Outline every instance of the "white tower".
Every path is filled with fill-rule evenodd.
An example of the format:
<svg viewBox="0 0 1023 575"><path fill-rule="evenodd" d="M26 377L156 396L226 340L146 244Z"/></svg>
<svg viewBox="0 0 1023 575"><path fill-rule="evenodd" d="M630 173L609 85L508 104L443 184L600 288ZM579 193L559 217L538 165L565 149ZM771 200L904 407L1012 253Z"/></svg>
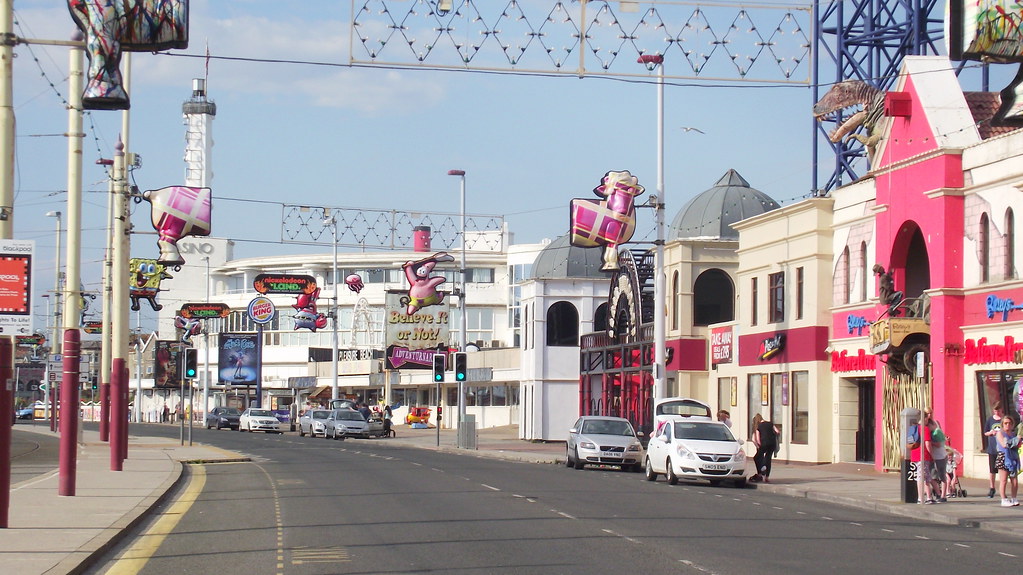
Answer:
<svg viewBox="0 0 1023 575"><path fill-rule="evenodd" d="M206 99L206 83L204 79L193 79L193 93L191 99L183 103L182 107L186 128L186 140L184 160L186 164L185 177L185 185L195 187L210 187L213 174L212 169L211 153L213 145L212 130L212 125L216 112L216 104Z"/></svg>

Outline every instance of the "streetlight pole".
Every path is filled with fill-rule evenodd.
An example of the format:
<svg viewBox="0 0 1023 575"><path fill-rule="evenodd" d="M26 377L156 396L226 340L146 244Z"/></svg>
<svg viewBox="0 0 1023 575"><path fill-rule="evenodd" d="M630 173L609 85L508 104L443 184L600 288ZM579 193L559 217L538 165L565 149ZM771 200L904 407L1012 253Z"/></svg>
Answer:
<svg viewBox="0 0 1023 575"><path fill-rule="evenodd" d="M449 170L447 175L460 177L460 222L462 241L461 248L459 302L460 324L459 351L465 353L467 342L466 290L466 221L465 217L466 195L465 170ZM465 398L465 382L458 381L458 426L460 430L466 414Z"/></svg>
<svg viewBox="0 0 1023 575"><path fill-rule="evenodd" d="M333 281L333 301L331 313L332 321L332 389L331 396L333 401L339 399L339 386L338 373L339 369L338 360L338 350L339 346L338 335L338 322L339 318L338 299L338 283L337 224L336 215L332 214L324 218L323 223L330 226L332 234L333 254L332 271Z"/></svg>
<svg viewBox="0 0 1023 575"><path fill-rule="evenodd" d="M55 369L56 361L55 357L61 353L62 327L61 317L62 313L60 296L61 290L61 251L62 213L58 211L48 211L45 216L56 218L56 243L55 280L52 304L53 314L53 323L51 333L50 356L47 362L47 373ZM47 384L47 401L51 431L57 430L57 421L58 417L56 405L58 400L57 387L57 377L49 377Z"/></svg>
<svg viewBox="0 0 1023 575"><path fill-rule="evenodd" d="M208 408L211 375L210 372L210 345L209 326L207 323L204 327L204 343L205 351L203 385L202 410L204 421ZM204 260L206 264L206 304L210 303L211 280L210 275L210 260L209 256L204 256Z"/></svg>
<svg viewBox="0 0 1023 575"><path fill-rule="evenodd" d="M658 69L657 116L657 197L655 203L655 222L656 228L654 294L654 355L652 396L655 401L665 396L666 388L666 368L665 364L666 344L666 316L665 261L664 247L665 239L664 127L664 57L660 53L651 55L641 55L637 61L646 66L648 70Z"/></svg>

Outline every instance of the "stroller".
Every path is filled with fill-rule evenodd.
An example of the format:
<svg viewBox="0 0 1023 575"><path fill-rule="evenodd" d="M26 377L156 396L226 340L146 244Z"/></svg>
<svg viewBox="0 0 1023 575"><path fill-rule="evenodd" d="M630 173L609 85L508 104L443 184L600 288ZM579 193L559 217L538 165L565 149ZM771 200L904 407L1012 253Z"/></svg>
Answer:
<svg viewBox="0 0 1023 575"><path fill-rule="evenodd" d="M964 456L957 450L946 444L947 460L946 464L948 477L947 478L949 488L948 491L948 497L966 498L967 492L962 486L957 472Z"/></svg>

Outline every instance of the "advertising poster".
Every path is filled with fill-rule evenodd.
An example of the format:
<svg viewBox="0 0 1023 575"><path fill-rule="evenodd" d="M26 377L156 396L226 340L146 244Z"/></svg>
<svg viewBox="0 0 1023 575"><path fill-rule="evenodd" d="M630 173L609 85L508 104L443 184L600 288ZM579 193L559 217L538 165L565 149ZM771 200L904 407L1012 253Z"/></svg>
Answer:
<svg viewBox="0 0 1023 575"><path fill-rule="evenodd" d="M35 241L25 240L0 240L0 335L29 335L33 333L33 317L30 303L32 283L32 259Z"/></svg>
<svg viewBox="0 0 1023 575"><path fill-rule="evenodd" d="M218 382L222 384L241 386L255 386L259 381L261 372L259 336L255 333L220 333Z"/></svg>
<svg viewBox="0 0 1023 575"><path fill-rule="evenodd" d="M438 349L446 351L448 346L450 317L449 308L447 302L420 308L408 315L408 293L400 291L390 291L386 294L385 305L385 323L386 363L388 369L432 369L433 356Z"/></svg>
<svg viewBox="0 0 1023 575"><path fill-rule="evenodd" d="M733 351L733 332L731 327L725 327L723 328L713 328L711 331L711 363L714 365L732 363Z"/></svg>
<svg viewBox="0 0 1023 575"><path fill-rule="evenodd" d="M180 342L167 340L156 340L154 348L155 357L154 382L155 388L180 388L181 382L179 368L181 360L183 346Z"/></svg>

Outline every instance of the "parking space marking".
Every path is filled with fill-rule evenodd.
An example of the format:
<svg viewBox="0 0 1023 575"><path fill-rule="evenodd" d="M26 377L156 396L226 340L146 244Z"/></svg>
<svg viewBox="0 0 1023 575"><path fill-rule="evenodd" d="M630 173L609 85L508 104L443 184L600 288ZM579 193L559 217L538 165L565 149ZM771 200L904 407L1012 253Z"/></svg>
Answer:
<svg viewBox="0 0 1023 575"><path fill-rule="evenodd" d="M501 489L485 484L480 484L484 487L491 490L496 491L501 491Z"/></svg>

